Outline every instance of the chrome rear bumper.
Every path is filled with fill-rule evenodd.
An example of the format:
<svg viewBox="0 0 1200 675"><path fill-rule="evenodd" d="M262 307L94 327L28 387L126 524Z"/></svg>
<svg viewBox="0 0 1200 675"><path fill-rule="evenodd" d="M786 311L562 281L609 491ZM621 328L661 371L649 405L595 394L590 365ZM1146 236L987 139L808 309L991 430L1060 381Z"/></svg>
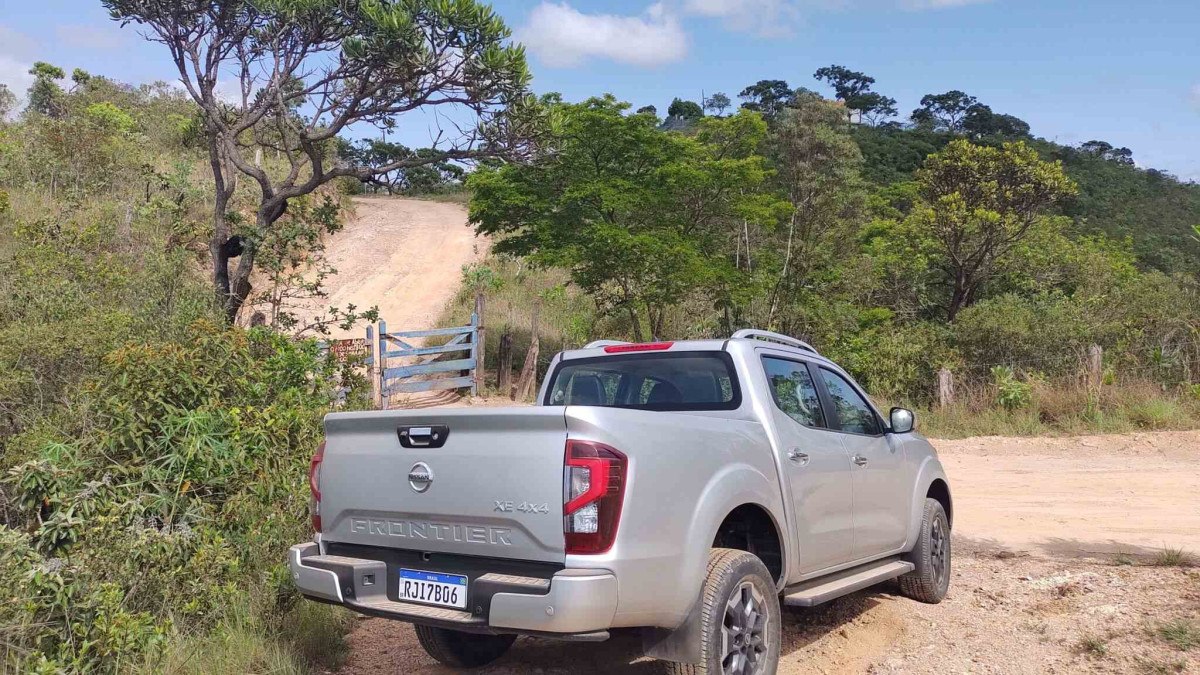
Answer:
<svg viewBox="0 0 1200 675"><path fill-rule="evenodd" d="M617 580L609 570L564 569L548 579L488 573L472 580L470 604L482 608L486 604L478 601L483 595L490 599L487 614L391 600L387 594L387 564L382 561L321 554L317 542L294 545L289 551L289 565L293 581L304 595L322 601L343 605L360 613L472 632L529 634L580 640L605 640L617 607Z"/></svg>

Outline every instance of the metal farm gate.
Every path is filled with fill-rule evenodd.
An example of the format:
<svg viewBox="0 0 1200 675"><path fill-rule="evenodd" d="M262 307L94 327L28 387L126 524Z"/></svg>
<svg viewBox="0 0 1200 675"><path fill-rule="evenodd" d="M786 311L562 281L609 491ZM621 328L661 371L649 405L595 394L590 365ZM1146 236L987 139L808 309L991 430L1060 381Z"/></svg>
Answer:
<svg viewBox="0 0 1200 675"><path fill-rule="evenodd" d="M481 333L478 314L472 314L469 325L464 326L415 331L389 332L385 321L380 321L377 328L372 326L366 327L366 337L372 353L367 362L372 381L376 407L387 409L391 396L398 394L470 388L472 395L477 395L479 389L478 364ZM415 346L411 343L421 338L446 338L443 344ZM447 360L435 360L444 355L455 355ZM458 373L450 377L440 376L449 373Z"/></svg>

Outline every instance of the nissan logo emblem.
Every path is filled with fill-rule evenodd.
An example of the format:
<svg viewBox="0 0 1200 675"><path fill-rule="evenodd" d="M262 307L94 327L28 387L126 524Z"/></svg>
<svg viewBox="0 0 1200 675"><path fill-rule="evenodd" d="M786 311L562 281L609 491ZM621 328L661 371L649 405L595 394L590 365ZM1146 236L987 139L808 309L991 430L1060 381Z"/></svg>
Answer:
<svg viewBox="0 0 1200 675"><path fill-rule="evenodd" d="M409 483L413 490L419 493L422 493L428 490L433 480L433 473L429 466L423 462L417 462L410 470L408 474Z"/></svg>

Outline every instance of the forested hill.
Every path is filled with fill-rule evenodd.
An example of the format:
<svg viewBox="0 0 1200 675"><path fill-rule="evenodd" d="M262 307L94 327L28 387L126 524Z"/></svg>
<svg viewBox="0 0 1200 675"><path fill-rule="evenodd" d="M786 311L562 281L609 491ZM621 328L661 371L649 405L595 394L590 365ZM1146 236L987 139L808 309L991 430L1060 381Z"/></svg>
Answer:
<svg viewBox="0 0 1200 675"><path fill-rule="evenodd" d="M1200 184L1182 182L1169 174L1152 168L1144 169L1134 165L1129 151L1096 141L1078 147L1064 146L1042 139L1024 138L1045 159L1062 161L1068 175L1079 184L1079 192L1060 207L1063 214L1072 216L1078 234L1101 232L1112 237L1130 239L1142 266L1168 272L1200 272L1200 244L1191 228L1200 223ZM863 154L863 176L880 186L910 180L928 155L939 151L957 135L950 132L916 128L857 125L853 134ZM999 143L1013 137L996 136L976 140L980 143Z"/></svg>

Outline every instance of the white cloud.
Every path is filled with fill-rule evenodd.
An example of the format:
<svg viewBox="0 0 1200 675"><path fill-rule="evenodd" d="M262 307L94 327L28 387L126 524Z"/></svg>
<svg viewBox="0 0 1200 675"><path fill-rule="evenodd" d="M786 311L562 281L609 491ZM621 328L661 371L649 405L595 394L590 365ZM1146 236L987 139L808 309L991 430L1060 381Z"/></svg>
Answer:
<svg viewBox="0 0 1200 675"><path fill-rule="evenodd" d="M818 3L786 0L684 0L683 10L690 14L723 20L728 29L743 32L751 32L766 36L780 36L790 34L801 18L801 5L810 6Z"/></svg>
<svg viewBox="0 0 1200 675"><path fill-rule="evenodd" d="M0 23L0 84L6 85L10 91L20 99L24 99L26 91L33 81L33 77L28 72L32 66L32 58L37 50L37 43L31 38Z"/></svg>
<svg viewBox="0 0 1200 675"><path fill-rule="evenodd" d="M688 38L676 17L661 4L652 5L640 15L585 14L564 3L544 1L532 11L526 24L517 31L517 38L546 65L562 67L576 66L590 59L600 58L638 66L656 66L681 60L687 53Z"/></svg>
<svg viewBox="0 0 1200 675"><path fill-rule="evenodd" d="M23 98L26 91L32 83L34 78L27 72L33 67L31 63L24 62L5 54L0 54L0 83L8 86L9 90L19 98Z"/></svg>

